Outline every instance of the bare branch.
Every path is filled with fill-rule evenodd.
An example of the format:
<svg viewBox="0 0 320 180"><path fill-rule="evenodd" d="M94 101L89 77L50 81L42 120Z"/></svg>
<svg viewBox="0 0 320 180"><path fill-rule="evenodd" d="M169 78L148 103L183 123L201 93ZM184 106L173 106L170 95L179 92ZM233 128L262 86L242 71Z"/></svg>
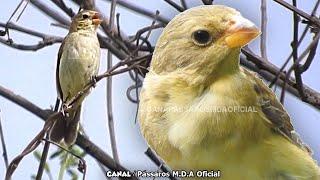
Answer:
<svg viewBox="0 0 320 180"><path fill-rule="evenodd" d="M78 134L76 144L80 146L81 148L98 161L108 168L115 171L129 171L119 164L118 164L106 153L102 150L96 145L87 138L81 134L79 132ZM49 116L53 114L53 111L49 110L45 110L40 108L21 96L15 94L11 91L1 86L0 87L0 95L18 105L37 116L43 120L47 120ZM134 177L132 177L132 179L137 179Z"/></svg>
<svg viewBox="0 0 320 180"><path fill-rule="evenodd" d="M120 163L119 158L116 141L114 123L113 113L112 104L112 77L110 76L108 77L107 78L106 90L107 108L108 126L110 138L111 145L113 157L115 161L115 162ZM110 16L108 29L112 29L114 24L115 12L117 1L118 0L112 0L110 11ZM109 51L108 50L107 57L107 69L109 69L111 68L113 63L112 58L112 53Z"/></svg>
<svg viewBox="0 0 320 180"><path fill-rule="evenodd" d="M180 0L181 5L184 9L185 10L189 9L188 8L185 0Z"/></svg>
<svg viewBox="0 0 320 180"><path fill-rule="evenodd" d="M9 165L8 161L8 157L7 153L5 140L3 131L2 124L1 114L0 115L0 132L1 144L3 152L2 154L5 164L6 169L8 169L8 163ZM0 114L1 112L1 111L0 109Z"/></svg>
<svg viewBox="0 0 320 180"><path fill-rule="evenodd" d="M48 142L46 141L42 151L42 153L38 169L38 171L36 176L36 180L41 180L42 178L43 173L45 168L46 161L50 146L50 142ZM49 137L47 132L46 138L48 138Z"/></svg>
<svg viewBox="0 0 320 180"><path fill-rule="evenodd" d="M22 153L15 157L10 163L6 172L5 178L6 180L10 180L12 175L16 169L23 158L38 147L46 132L51 128L55 121L63 116L62 113L53 113L53 114L49 116L44 125L42 130L36 135L22 152Z"/></svg>
<svg viewBox="0 0 320 180"><path fill-rule="evenodd" d="M45 169L46 161L48 154L50 146L50 141L45 141L45 142L42 152L40 161L37 174L36 176L36 180L40 180L42 179L42 175ZM56 103L54 108L54 112L58 112L60 102L59 98L57 98ZM46 139L49 139L49 134L50 133L46 132Z"/></svg>
<svg viewBox="0 0 320 180"><path fill-rule="evenodd" d="M206 5L212 5L212 4L214 0L202 0L203 4Z"/></svg>
<svg viewBox="0 0 320 180"><path fill-rule="evenodd" d="M262 75L262 77L263 77L269 80L271 80L267 78L271 77L269 75L265 76L266 75L265 73L261 73L261 71L266 71L269 73L273 75L277 75L279 72L279 78L283 80L286 78L286 74L282 72L278 71L281 70L274 65L266 61L265 61L260 57L255 54L247 48L242 48L242 52L246 57L247 60L255 64L255 66L259 69L258 73ZM306 98L305 102L311 105L320 110L320 93L314 90L306 85L303 85L303 91L305 92ZM288 82L287 80L288 85L294 89L294 91L290 91L296 96L299 97L299 94L296 88L295 83L295 79L291 78L290 77Z"/></svg>
<svg viewBox="0 0 320 180"><path fill-rule="evenodd" d="M306 71L310 66L312 62L313 61L316 54L317 49L319 41L319 39L317 39L315 44L310 50L309 54L305 62L302 66L299 67L299 72L302 73ZM316 36L317 35L314 35L313 40L315 40Z"/></svg>
<svg viewBox="0 0 320 180"><path fill-rule="evenodd" d="M306 19L312 23L318 26L319 28L320 26L320 19L317 18L308 14L301 10L282 0L272 0L280 4L290 10L295 12L302 17Z"/></svg>
<svg viewBox="0 0 320 180"><path fill-rule="evenodd" d="M27 2L18 16L16 20L17 22L19 20L25 10L28 5L30 1L31 0L27 0ZM25 0L23 0L23 1L24 1Z"/></svg>
<svg viewBox="0 0 320 180"><path fill-rule="evenodd" d="M122 0L118 0L117 3L121 6L130 10L138 13L145 16L150 18L153 19L155 18L155 16L154 12L153 12L131 3L130 1ZM170 20L164 17L160 16L158 16L157 20L165 24L167 24ZM113 0L105 0L103 1L107 1L111 2Z"/></svg>
<svg viewBox="0 0 320 180"><path fill-rule="evenodd" d="M63 0L50 0L54 3L68 15L68 16L73 17L75 14L72 9L72 8L67 7Z"/></svg>
<svg viewBox="0 0 320 180"><path fill-rule="evenodd" d="M282 72L289 62L290 60L293 56L293 52L291 52L291 53L287 59L286 59L284 63L281 67L279 72L276 76L271 82L269 86L270 88L275 84L279 77L280 72ZM308 23L304 30L301 36L300 37L298 42L296 46L297 46L297 48L299 47L301 43L304 39L305 38L308 31L310 27L310 23L309 25ZM312 11L311 16L314 16L315 15L320 4L320 0L318 0L315 5Z"/></svg>
<svg viewBox="0 0 320 180"><path fill-rule="evenodd" d="M0 38L0 43L4 44L10 47L21 50L30 51L36 51L45 47L48 46L52 45L56 43L60 43L63 41L59 38L49 37L51 38L48 38L38 42L37 44L33 45L26 45L14 43L14 42L3 39Z"/></svg>
<svg viewBox="0 0 320 180"><path fill-rule="evenodd" d="M46 143L53 144L58 147L64 151L65 151L70 154L79 159L78 169L82 174L83 172L83 178L81 179L85 180L87 168L86 162L82 157L77 154L76 154L60 145L57 143L52 141L47 138L43 139ZM40 178L39 180L41 180Z"/></svg>
<svg viewBox="0 0 320 180"><path fill-rule="evenodd" d="M291 66L286 74L285 82L290 78L291 74L291 72L298 68L300 63L304 58L304 57L308 55L308 52L310 56L310 52L312 48L313 49L318 43L320 37L320 33L319 31L314 39L304 51L296 60L292 66ZM305 91L303 91L303 86L302 84L299 88L297 84L296 85L296 89L301 88L301 92L302 90L304 94L304 97L301 99L302 101L310 103L312 101L314 101L314 99L313 97L309 97L308 94L305 93ZM314 105L320 106L320 101L318 100L317 99L314 103ZM286 83L285 83L283 87L284 91L286 88Z"/></svg>
<svg viewBox="0 0 320 180"><path fill-rule="evenodd" d="M110 23L107 17L104 17L103 19L103 23L102 21L101 26L104 32L112 41L112 45L116 47L117 49L121 51L125 54L128 54L129 52L129 50L127 46L126 41L122 41L128 39L125 34L120 32L123 39L124 40L119 39L119 37L113 35L118 34L114 32L118 31L117 30L116 28L110 29L108 28ZM82 1L83 0L72 0L79 5L81 5ZM100 12L98 13L103 14L98 8L94 8L94 10ZM87 9L91 7L88 3L89 7L84 6L85 9ZM114 25L111 26L114 27ZM119 58L122 59L124 58Z"/></svg>
<svg viewBox="0 0 320 180"><path fill-rule="evenodd" d="M266 0L261 0L261 31L262 33L260 39L260 45L261 57L267 60L267 50L266 46L267 42L266 43L267 39L267 7Z"/></svg>
<svg viewBox="0 0 320 180"><path fill-rule="evenodd" d="M65 25L69 25L70 24L70 20L68 20L60 15L57 11L55 11L51 8L50 8L46 5L40 1L32 0L31 1L31 3L44 13L55 20L61 24ZM98 38L101 46L110 50L116 56L120 59L124 59L128 56L125 53L118 48L113 45L109 39L103 37L99 34L98 33Z"/></svg>
<svg viewBox="0 0 320 180"><path fill-rule="evenodd" d="M114 25L115 15L115 11L117 3L117 0L112 0L111 5L110 11L109 22L108 27L109 29L113 29Z"/></svg>
<svg viewBox="0 0 320 180"><path fill-rule="evenodd" d="M181 12L183 12L185 9L173 1L171 0L164 0L164 1L173 7L177 10Z"/></svg>
<svg viewBox="0 0 320 180"><path fill-rule="evenodd" d="M34 35L32 36L38 37L44 39L44 38L53 37L58 39L58 38L62 39L64 38L56 36L50 35L48 35L44 33L32 30L33 29L26 28L15 24L11 22L5 23L7 24L3 23L0 22L0 27L8 27L6 28L14 30L25 33L29 35Z"/></svg>
<svg viewBox="0 0 320 180"><path fill-rule="evenodd" d="M34 0L30 0L31 3L37 8L41 11L55 20L60 23L66 25L70 25L71 21L67 19L60 15L60 13L56 11L51 8L50 8L45 4L41 1Z"/></svg>
<svg viewBox="0 0 320 180"><path fill-rule="evenodd" d="M170 174L169 178L172 180L177 180L176 178L172 176L172 172L171 171L157 156L149 147L145 152L145 153L152 161L153 162L164 172L168 172Z"/></svg>
<svg viewBox="0 0 320 180"><path fill-rule="evenodd" d="M299 21L300 19L297 13L293 12L293 40L291 44L292 47L293 61L295 64L298 58L298 48L297 43L298 45L299 27ZM299 93L301 99L305 99L305 97L303 89L303 84L302 80L301 73L299 70L299 66L298 65L295 69L295 73L296 83L297 89ZM285 87L281 90L284 91L280 94L282 94L280 100L283 100L280 102L284 102ZM297 5L297 4L296 0L292 0L292 3L295 8Z"/></svg>

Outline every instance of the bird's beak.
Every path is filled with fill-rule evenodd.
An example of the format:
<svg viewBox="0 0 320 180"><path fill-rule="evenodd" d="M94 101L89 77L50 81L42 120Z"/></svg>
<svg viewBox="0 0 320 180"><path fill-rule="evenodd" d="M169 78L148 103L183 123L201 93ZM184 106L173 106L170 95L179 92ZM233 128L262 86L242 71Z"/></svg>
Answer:
<svg viewBox="0 0 320 180"><path fill-rule="evenodd" d="M245 45L255 38L260 35L260 30L250 21L246 19L241 16L235 16L233 19L234 24L227 30L226 35L225 41L229 48L232 48L241 47Z"/></svg>
<svg viewBox="0 0 320 180"><path fill-rule="evenodd" d="M97 12L95 12L95 13L92 17L93 24L98 25L96 26L100 25L103 20L101 18L100 14Z"/></svg>

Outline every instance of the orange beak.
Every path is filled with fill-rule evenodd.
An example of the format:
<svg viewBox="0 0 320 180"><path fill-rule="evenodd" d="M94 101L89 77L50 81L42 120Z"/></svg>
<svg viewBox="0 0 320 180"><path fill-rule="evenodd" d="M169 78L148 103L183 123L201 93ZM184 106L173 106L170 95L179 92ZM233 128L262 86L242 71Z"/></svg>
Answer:
<svg viewBox="0 0 320 180"><path fill-rule="evenodd" d="M229 48L233 48L245 46L247 44L258 36L260 35L260 31L253 23L246 19L240 16L236 16L234 19L234 23L235 22L227 31L225 41Z"/></svg>
<svg viewBox="0 0 320 180"><path fill-rule="evenodd" d="M101 18L100 14L96 12L93 16L92 18L93 24L98 25L96 26L100 25L103 20Z"/></svg>

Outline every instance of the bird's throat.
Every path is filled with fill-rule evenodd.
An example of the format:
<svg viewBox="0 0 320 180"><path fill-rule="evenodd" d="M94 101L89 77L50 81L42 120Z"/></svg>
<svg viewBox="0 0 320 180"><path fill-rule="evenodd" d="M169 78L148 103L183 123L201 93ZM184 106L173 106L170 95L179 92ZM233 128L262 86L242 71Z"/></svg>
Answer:
<svg viewBox="0 0 320 180"><path fill-rule="evenodd" d="M203 82L199 82L199 83L208 85L208 86L218 80L227 76L230 76L240 71L239 61L240 55L240 49L234 49L222 60L209 69L205 70L206 69L199 69L199 74L200 74L205 77Z"/></svg>

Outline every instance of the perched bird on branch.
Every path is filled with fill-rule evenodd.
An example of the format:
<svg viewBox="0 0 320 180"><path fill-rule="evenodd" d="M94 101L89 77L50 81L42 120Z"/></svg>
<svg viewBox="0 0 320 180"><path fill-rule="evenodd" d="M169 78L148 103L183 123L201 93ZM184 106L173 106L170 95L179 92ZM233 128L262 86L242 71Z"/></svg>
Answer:
<svg viewBox="0 0 320 180"><path fill-rule="evenodd" d="M82 10L72 20L68 35L66 36L59 49L57 62L56 79L56 83L59 99L63 101L63 105L69 105L69 101L85 88L86 85L97 75L100 63L100 47L96 30L102 21L99 16L98 12L89 10ZM61 142L62 139L67 146L73 145L76 139L79 126L82 102L88 93L85 93L74 103L70 105L70 112L66 112L64 119L58 119L51 130L50 139L56 142Z"/></svg>
<svg viewBox="0 0 320 180"><path fill-rule="evenodd" d="M209 5L190 9L176 16L166 27L157 42L149 72L146 76L141 93L139 108L139 118L141 130L148 143L159 156L174 170L220 170L221 177L218 179L229 180L235 180L239 179L248 180L313 180L320 179L320 171L316 162L312 159L310 149L300 140L291 123L289 116L272 91L253 73L239 66L240 49L261 33L253 23L241 16L239 12L229 7L217 5Z"/></svg>

